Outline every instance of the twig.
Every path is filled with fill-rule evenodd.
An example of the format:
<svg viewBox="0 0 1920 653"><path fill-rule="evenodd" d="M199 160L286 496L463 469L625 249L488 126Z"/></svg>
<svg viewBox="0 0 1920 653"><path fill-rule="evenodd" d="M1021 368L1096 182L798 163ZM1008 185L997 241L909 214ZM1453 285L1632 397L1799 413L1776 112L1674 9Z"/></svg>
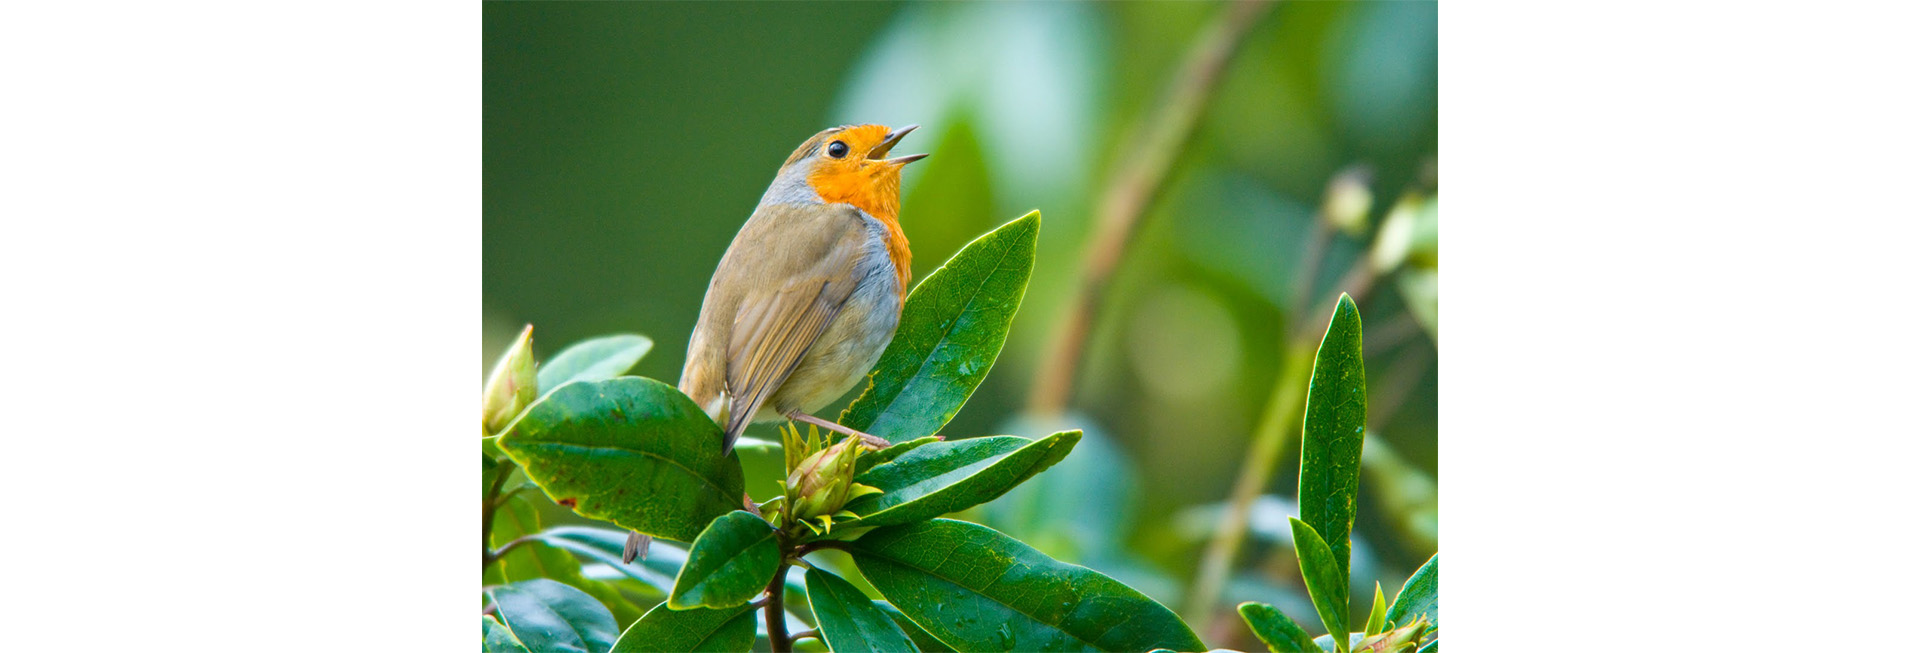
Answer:
<svg viewBox="0 0 1920 653"><path fill-rule="evenodd" d="M765 610L766 625L772 653L790 653L792 649L792 640L788 635L785 621L784 602L784 582L789 565L783 560L777 567L767 590L767 602Z"/></svg>
<svg viewBox="0 0 1920 653"><path fill-rule="evenodd" d="M1283 350L1282 368L1231 493L1230 503L1206 549L1187 600L1189 621L1202 629L1209 621L1247 528L1251 506L1271 477L1291 426L1298 423L1303 409L1314 349L1311 342L1301 343L1296 339Z"/></svg>
<svg viewBox="0 0 1920 653"><path fill-rule="evenodd" d="M1181 73L1174 79L1164 101L1136 133L1144 136L1126 141L1139 144L1121 160L1121 167L1101 196L1096 227L1086 250L1079 288L1052 338L1048 363L1041 365L1027 404L1030 412L1039 415L1058 415L1068 404L1087 340L1110 279L1144 213L1163 190L1173 163L1183 154L1225 68L1253 25L1268 11L1275 0L1243 0L1229 5L1188 51Z"/></svg>
<svg viewBox="0 0 1920 653"><path fill-rule="evenodd" d="M1313 328L1325 322L1337 302L1339 291L1344 290L1358 303L1368 295L1378 277L1366 257L1362 256L1353 263L1323 303L1303 297L1299 301L1315 308L1294 320L1283 353L1282 369L1232 491L1230 503L1206 549L1187 598L1189 622L1200 624L1209 623L1228 574L1244 539L1252 504L1270 481L1277 463L1286 449L1287 433L1298 433L1320 329Z"/></svg>
<svg viewBox="0 0 1920 653"><path fill-rule="evenodd" d="M483 568L492 562L498 557L488 544L495 515L499 506L505 502L500 497L501 491L509 477L517 466L510 461L503 461L499 473L483 498Z"/></svg>
<svg viewBox="0 0 1920 653"><path fill-rule="evenodd" d="M541 538L536 534L520 536L519 537L506 543L497 549L487 551L483 558L483 567L499 559L511 550L529 542L537 541Z"/></svg>

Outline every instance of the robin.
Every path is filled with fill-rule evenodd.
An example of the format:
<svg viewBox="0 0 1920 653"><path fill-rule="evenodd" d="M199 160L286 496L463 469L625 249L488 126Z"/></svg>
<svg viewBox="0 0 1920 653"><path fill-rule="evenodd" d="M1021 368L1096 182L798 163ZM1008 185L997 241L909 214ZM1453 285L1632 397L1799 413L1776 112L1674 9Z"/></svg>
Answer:
<svg viewBox="0 0 1920 653"><path fill-rule="evenodd" d="M807 423L885 446L884 440L811 415L853 388L877 361L895 333L911 274L909 243L898 221L900 170L927 153L885 158L893 147L918 125L893 130L879 124L828 128L805 141L787 159L721 259L708 288L691 340L679 387L724 428L723 453L728 453L749 423L787 419Z"/></svg>

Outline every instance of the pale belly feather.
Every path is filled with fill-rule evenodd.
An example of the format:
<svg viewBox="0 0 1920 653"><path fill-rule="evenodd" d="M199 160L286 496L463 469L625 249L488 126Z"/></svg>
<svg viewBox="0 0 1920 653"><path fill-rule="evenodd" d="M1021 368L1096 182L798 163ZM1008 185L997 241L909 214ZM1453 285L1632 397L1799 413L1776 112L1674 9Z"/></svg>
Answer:
<svg viewBox="0 0 1920 653"><path fill-rule="evenodd" d="M754 422L781 420L786 413L797 411L812 413L830 404L857 386L862 386L866 375L877 361L894 335L899 319L901 298L895 269L884 248L884 231L877 231L873 246L863 258L859 275L862 280L832 322L803 357L790 376L753 417Z"/></svg>

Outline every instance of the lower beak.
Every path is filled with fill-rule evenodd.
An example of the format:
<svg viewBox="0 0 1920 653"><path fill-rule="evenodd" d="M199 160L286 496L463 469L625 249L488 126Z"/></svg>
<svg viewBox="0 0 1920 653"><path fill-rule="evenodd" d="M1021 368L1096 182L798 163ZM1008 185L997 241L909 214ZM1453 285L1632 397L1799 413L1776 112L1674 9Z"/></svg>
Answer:
<svg viewBox="0 0 1920 653"><path fill-rule="evenodd" d="M897 165L902 165L924 158L929 154L919 154L909 155L888 159L882 159L893 147L909 133L918 128L918 125L910 125L890 132L883 138L882 142L871 149L867 155L870 160Z"/></svg>

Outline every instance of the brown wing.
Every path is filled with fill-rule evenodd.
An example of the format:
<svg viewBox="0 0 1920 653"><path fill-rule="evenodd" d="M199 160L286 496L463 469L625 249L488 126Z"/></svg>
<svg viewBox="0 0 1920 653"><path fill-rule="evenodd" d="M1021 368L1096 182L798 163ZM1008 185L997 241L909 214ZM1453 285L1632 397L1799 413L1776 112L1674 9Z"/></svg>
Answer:
<svg viewBox="0 0 1920 653"><path fill-rule="evenodd" d="M868 230L856 211L846 206L808 205L781 205L762 210L767 235L754 239L765 253L759 260L738 262L744 278L758 281L739 286L746 289L734 315L727 344L726 388L730 406L726 428L725 451L733 444L762 405L780 387L839 312L856 287L855 268L868 247Z"/></svg>

